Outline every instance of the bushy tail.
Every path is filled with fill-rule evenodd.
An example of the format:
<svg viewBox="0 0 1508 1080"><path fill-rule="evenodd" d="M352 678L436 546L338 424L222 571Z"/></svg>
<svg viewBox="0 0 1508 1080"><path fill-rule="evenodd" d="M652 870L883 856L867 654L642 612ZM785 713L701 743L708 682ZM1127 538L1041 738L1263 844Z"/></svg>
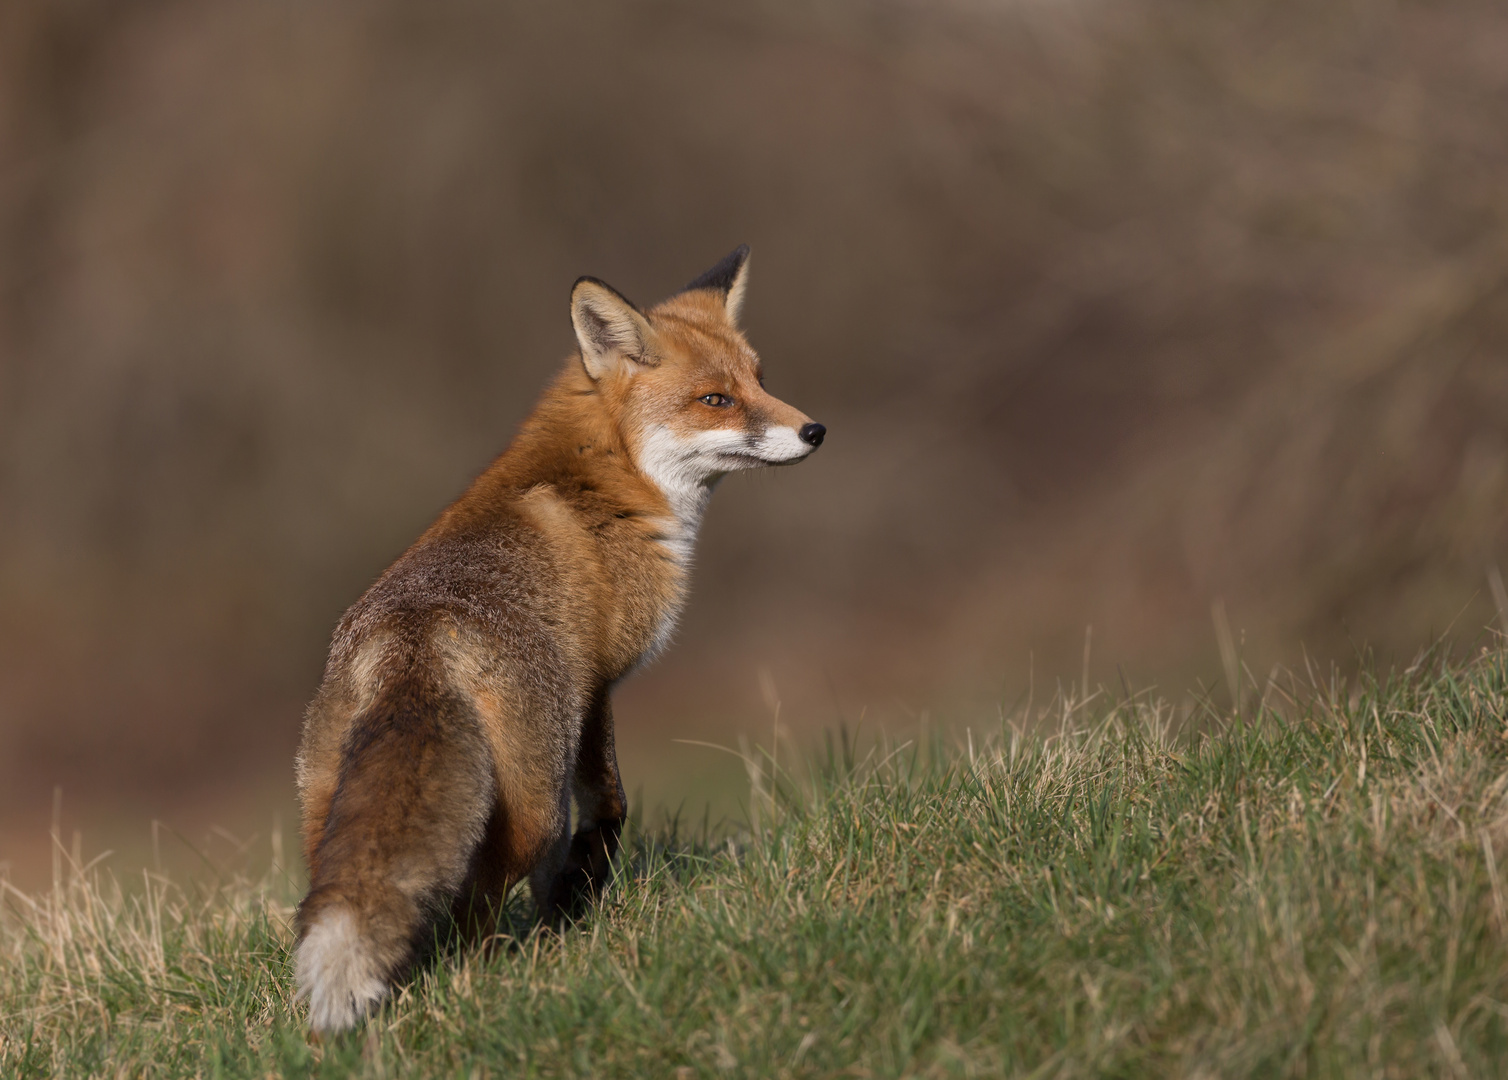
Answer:
<svg viewBox="0 0 1508 1080"><path fill-rule="evenodd" d="M311 867L311 889L299 908L295 971L299 997L309 1000L311 1027L325 1033L352 1028L385 997L393 980L403 975L433 934L435 916L446 910L461 886L493 805L494 794L489 753L474 714L464 701L412 677L390 687L353 724L344 749L337 787Z"/></svg>

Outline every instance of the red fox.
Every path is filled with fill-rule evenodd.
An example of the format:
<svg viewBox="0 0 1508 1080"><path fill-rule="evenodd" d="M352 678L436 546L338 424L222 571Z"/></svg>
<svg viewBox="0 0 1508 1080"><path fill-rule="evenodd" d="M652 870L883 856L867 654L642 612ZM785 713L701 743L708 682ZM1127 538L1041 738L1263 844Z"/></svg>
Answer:
<svg viewBox="0 0 1508 1080"><path fill-rule="evenodd" d="M416 960L444 917L478 928L525 877L543 917L555 920L580 908L607 880L627 808L617 765L609 691L616 682L666 646L686 595L695 537L712 489L730 471L802 461L824 441L825 427L764 391L761 362L736 325L748 276L748 248L743 245L681 292L645 311L602 282L585 276L573 285L570 311L579 350L545 392L509 447L345 613L333 637L322 684L308 709L296 766L310 887L297 914L296 981L315 1031L336 1032L358 1025ZM573 794L580 827L568 833Z"/></svg>

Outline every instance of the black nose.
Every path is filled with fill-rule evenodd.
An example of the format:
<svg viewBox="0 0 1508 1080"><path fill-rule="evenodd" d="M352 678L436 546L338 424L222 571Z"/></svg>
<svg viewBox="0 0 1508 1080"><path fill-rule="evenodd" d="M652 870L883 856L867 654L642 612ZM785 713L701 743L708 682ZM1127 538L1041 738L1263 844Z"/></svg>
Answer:
<svg viewBox="0 0 1508 1080"><path fill-rule="evenodd" d="M826 429L824 425L819 423L808 423L801 428L798 433L801 440L814 447L820 446L824 440Z"/></svg>

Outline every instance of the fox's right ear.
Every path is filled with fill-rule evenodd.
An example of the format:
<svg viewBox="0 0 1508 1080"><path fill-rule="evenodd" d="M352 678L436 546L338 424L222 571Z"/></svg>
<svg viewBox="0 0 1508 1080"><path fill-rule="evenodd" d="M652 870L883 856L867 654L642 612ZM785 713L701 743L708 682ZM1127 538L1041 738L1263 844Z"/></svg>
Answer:
<svg viewBox="0 0 1508 1080"><path fill-rule="evenodd" d="M626 363L654 366L659 362L651 347L653 333L645 318L632 303L603 282L591 277L577 279L572 291L571 317L587 373L595 381Z"/></svg>

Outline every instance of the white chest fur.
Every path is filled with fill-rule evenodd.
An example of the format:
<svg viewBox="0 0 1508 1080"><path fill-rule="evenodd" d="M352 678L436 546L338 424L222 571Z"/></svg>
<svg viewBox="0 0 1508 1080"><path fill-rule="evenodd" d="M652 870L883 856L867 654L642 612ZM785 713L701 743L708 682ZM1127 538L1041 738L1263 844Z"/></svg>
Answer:
<svg viewBox="0 0 1508 1080"><path fill-rule="evenodd" d="M725 471L716 465L719 452L731 449L742 442L742 433L726 430L711 430L687 436L678 435L663 427L655 427L648 432L638 448L637 463L642 471L662 492L670 506L671 515L656 522L660 533L659 542L684 575L689 575L692 567L696 540L713 488ZM655 629L652 643L640 663L650 659L666 647L674 633L681 606L679 601L662 615Z"/></svg>

